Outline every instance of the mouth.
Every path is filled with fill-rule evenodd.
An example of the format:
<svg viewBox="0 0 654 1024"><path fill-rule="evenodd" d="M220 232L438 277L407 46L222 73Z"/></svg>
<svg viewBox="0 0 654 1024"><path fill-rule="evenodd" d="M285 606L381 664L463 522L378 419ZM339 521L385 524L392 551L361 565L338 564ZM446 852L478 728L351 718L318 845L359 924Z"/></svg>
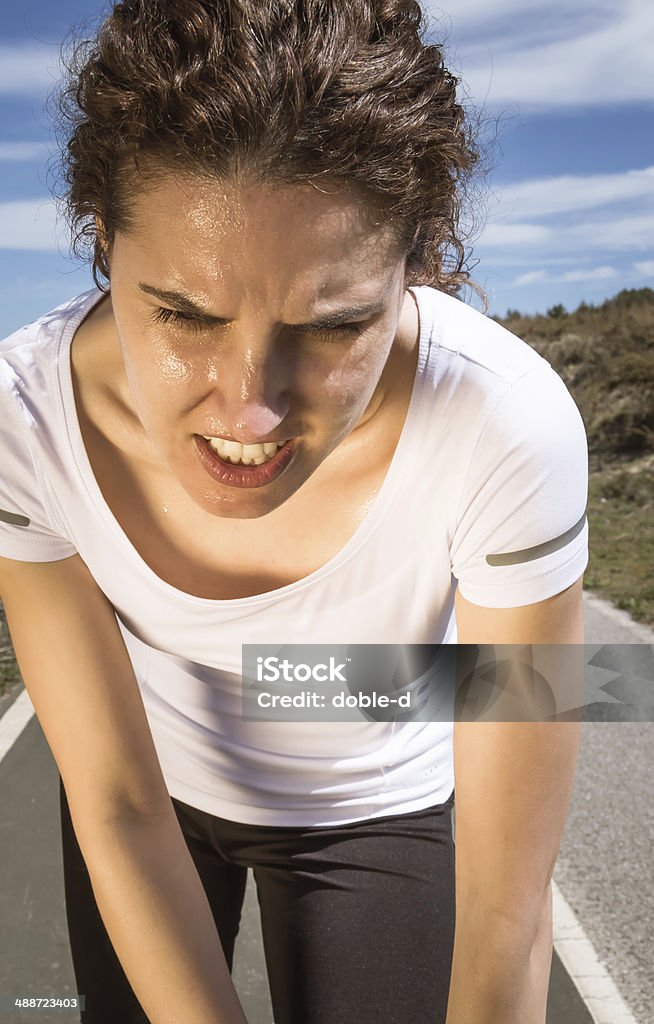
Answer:
<svg viewBox="0 0 654 1024"><path fill-rule="evenodd" d="M238 442L194 434L193 439L197 453L204 469L217 481L228 486L250 488L264 486L279 477L291 462L296 452L296 438L256 445L242 445Z"/></svg>
<svg viewBox="0 0 654 1024"><path fill-rule="evenodd" d="M286 440L275 442L269 442L246 445L239 442L216 437L203 436L217 456L227 463L241 466L262 465L273 459L281 447L287 444Z"/></svg>

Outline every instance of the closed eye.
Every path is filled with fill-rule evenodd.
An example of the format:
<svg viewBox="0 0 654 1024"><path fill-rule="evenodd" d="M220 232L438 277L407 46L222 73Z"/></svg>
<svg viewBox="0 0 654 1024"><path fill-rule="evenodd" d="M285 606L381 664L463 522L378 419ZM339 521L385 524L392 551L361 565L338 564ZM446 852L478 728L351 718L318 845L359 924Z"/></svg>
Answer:
<svg viewBox="0 0 654 1024"><path fill-rule="evenodd" d="M324 341L334 341L335 336L342 335L346 337L352 337L360 335L365 326L364 322L348 323L323 328L307 329L298 333L311 337L316 337Z"/></svg>
<svg viewBox="0 0 654 1024"><path fill-rule="evenodd" d="M176 310L164 307L158 307L155 311L151 318L155 323L161 323L166 324L173 323L182 326L187 329L199 330L203 328L213 326L221 321L210 317L204 318L199 317Z"/></svg>
<svg viewBox="0 0 654 1024"><path fill-rule="evenodd" d="M208 317L204 318L165 307L158 307L151 318L156 323L168 324L172 323L191 330L199 330L226 323L224 321L216 318ZM324 341L333 341L339 334L346 337L352 337L360 335L366 324L365 322L353 322L322 328L308 329L298 332L306 336L315 337Z"/></svg>

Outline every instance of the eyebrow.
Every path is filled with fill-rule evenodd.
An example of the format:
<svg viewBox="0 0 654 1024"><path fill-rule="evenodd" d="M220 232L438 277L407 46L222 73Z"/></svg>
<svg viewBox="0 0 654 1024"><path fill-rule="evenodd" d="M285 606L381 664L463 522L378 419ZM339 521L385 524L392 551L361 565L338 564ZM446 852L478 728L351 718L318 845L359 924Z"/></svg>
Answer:
<svg viewBox="0 0 654 1024"><path fill-rule="evenodd" d="M351 321L381 312L384 308L384 301L376 301L365 305L346 307L337 311L331 312L309 322L287 325L299 330L308 331L332 328ZM139 289L174 307L179 311L206 321L214 323L228 323L229 320L211 314L188 296L178 291L161 289L143 282L138 282Z"/></svg>

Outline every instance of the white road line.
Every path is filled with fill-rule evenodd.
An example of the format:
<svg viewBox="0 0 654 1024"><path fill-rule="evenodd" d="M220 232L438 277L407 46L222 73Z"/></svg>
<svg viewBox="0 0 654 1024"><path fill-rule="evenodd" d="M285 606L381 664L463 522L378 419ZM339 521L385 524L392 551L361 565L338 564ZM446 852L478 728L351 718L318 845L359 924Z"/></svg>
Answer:
<svg viewBox="0 0 654 1024"><path fill-rule="evenodd" d="M2 761L35 713L33 705L27 691L23 689L0 719L0 763Z"/></svg>
<svg viewBox="0 0 654 1024"><path fill-rule="evenodd" d="M555 881L553 881L553 924L554 946L563 965L578 991L595 1024L638 1024L601 961L573 911L561 893Z"/></svg>

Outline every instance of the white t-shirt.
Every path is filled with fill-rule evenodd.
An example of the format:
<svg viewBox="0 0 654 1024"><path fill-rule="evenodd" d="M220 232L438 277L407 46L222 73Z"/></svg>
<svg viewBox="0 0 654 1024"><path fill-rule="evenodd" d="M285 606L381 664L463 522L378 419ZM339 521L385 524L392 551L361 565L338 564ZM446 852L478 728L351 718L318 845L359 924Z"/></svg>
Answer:
<svg viewBox="0 0 654 1024"><path fill-rule="evenodd" d="M263 825L320 826L421 809L447 799L454 788L452 722L266 722L245 720L241 709L241 645L246 643L431 644L457 642L453 598L457 582L464 597L479 605L510 608L543 600L564 590L581 576L588 562L587 489L587 442L582 418L564 383L547 361L520 339L468 305L427 285L413 288L420 316L419 362L407 418L386 478L364 520L338 554L306 578L268 593L238 599L212 600L189 595L161 580L137 553L101 495L83 443L72 389L70 346L74 331L102 294L95 288L0 341L0 555L24 561L55 561L78 553L113 606L134 668L169 794L191 805L226 819Z"/></svg>

